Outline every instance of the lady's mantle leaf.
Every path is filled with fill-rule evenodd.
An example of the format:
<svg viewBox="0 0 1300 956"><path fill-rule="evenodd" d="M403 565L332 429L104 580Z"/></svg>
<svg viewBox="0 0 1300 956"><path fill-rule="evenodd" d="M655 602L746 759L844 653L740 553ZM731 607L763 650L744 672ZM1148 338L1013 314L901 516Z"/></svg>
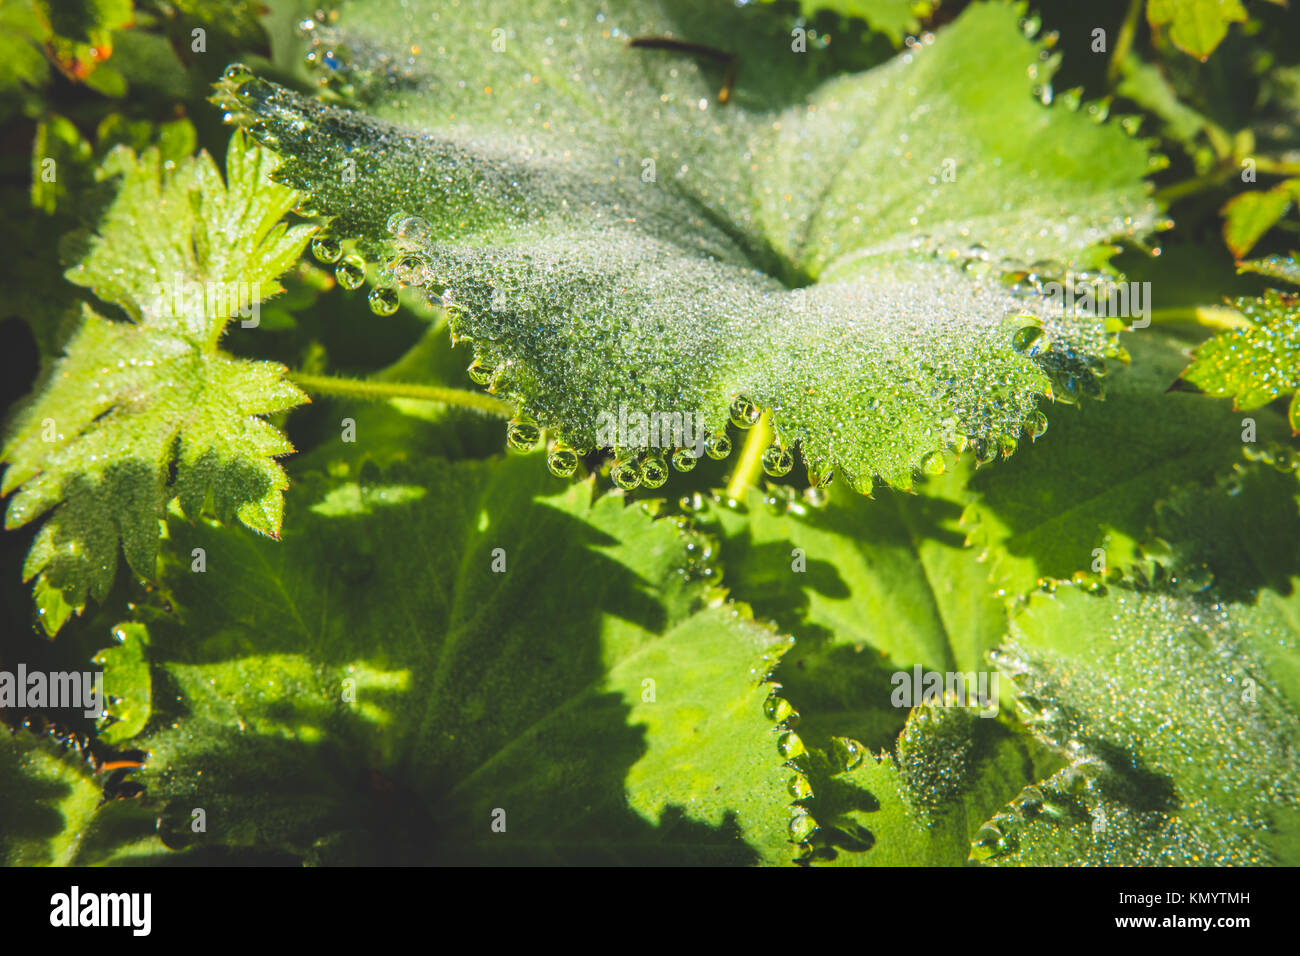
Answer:
<svg viewBox="0 0 1300 956"><path fill-rule="evenodd" d="M473 338L478 374L574 446L649 447L644 431L612 437L600 428L624 407L632 413L694 413L714 432L724 429L734 395L772 409L779 441L799 445L815 471L842 470L858 488L875 474L903 487L936 451L973 444L981 456L1009 452L1052 378L1071 383L1112 346L1099 320L1057 314L1030 294L1014 295L994 276L1018 265L1044 279L1072 264L1096 265L1095 244L1152 228L1145 146L1082 112L1044 108L1054 65L1045 48L1022 35L1013 5L975 4L938 38L877 69L819 84L816 52L793 51L788 23L768 9L722 10L681 1L603 7L581 0L537 12L521 3L438 5L390 1L343 6L337 26L308 23L313 61L354 110L310 100L232 68L217 97L236 121L283 157L280 178L311 195L341 238L357 237L367 253L393 257L378 281L422 286L456 305L453 332ZM629 37L672 35L739 55L738 84L722 104L723 68L710 58L628 45ZM1016 330L1042 321L1036 347L1012 348Z"/></svg>
<svg viewBox="0 0 1300 956"><path fill-rule="evenodd" d="M1265 591L1254 605L1225 604L1206 598L1136 593L1116 587L1102 598L1071 587L1035 597L1016 621L998 664L1014 682L1019 704L1036 736L1058 749L1070 764L1029 790L1017 805L994 817L972 850L977 859L1036 865L1254 865L1273 862L1294 864L1300 857L1300 768L1295 749L1300 738L1300 675L1294 666L1300 639L1294 578L1286 595Z"/></svg>
<svg viewBox="0 0 1300 956"><path fill-rule="evenodd" d="M164 554L161 589L176 612L152 620L148 650L157 686L169 687L137 744L152 754L139 778L163 813L163 841L198 852L285 852L317 862L475 862L634 861L789 862L787 777L772 723L764 716L765 676L789 642L721 598L700 558L706 542L611 495L593 501L591 482L562 487L532 458L364 470L358 483L296 482L282 541L274 543L204 523L177 526ZM195 805L209 813L206 836L189 828ZM205 548L208 574L191 573L193 547ZM110 663L105 680L110 693L127 693Z"/></svg>
<svg viewBox="0 0 1300 956"><path fill-rule="evenodd" d="M165 169L156 149L139 156L120 148L106 160L105 174L122 173L123 184L84 260L67 277L123 309L131 321L112 321L90 310L42 389L17 422L2 453L6 468L0 493L11 494L5 525L14 529L50 512L33 545L24 573L45 589L58 588L75 607L83 605L87 591L102 600L113 583L119 538L128 564L138 575L153 576L163 505L176 495L189 516L210 505L223 520L233 516L264 535L278 535L287 480L274 458L294 450L281 433L259 416L297 406L306 397L283 378L283 366L231 358L217 349L229 321L253 324L261 302L281 290L275 279L299 257L312 228L279 224L294 201L293 192L266 179L274 160L237 134L228 149L226 184L207 153Z"/></svg>

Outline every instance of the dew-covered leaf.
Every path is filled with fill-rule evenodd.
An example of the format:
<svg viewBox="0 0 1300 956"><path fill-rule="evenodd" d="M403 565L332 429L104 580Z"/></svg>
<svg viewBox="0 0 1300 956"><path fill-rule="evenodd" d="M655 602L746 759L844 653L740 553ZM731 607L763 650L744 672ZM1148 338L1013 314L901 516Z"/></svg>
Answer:
<svg viewBox="0 0 1300 956"><path fill-rule="evenodd" d="M1238 267L1240 272L1250 272L1285 281L1300 286L1300 254L1293 252L1288 256L1272 255L1259 260L1252 260L1240 263Z"/></svg>
<svg viewBox="0 0 1300 956"><path fill-rule="evenodd" d="M122 185L85 257L67 276L125 312L128 320L112 320L86 306L80 326L36 394L14 424L4 448L3 494L11 494L5 527L19 527L48 513L29 554L24 576L61 591L72 606L83 606L87 592L102 600L114 581L119 543L132 571L152 577L164 504L177 495L190 517L207 508L272 537L278 533L287 478L274 459L293 450L284 436L261 416L296 406L306 397L284 379L282 365L231 358L217 348L229 323L255 326L261 301L281 290L275 279L299 257L312 229L278 222L293 204L293 192L266 178L275 161L265 151L236 134L228 149L226 182L207 153L165 169L156 148L139 156L119 147L105 162L105 174L122 174Z"/></svg>
<svg viewBox="0 0 1300 956"><path fill-rule="evenodd" d="M1257 298L1235 299L1235 308L1248 320L1249 325L1228 330L1203 343L1195 350L1192 363L1182 375L1185 379L1211 395L1232 397L1234 408L1247 411L1260 408L1281 397L1290 396L1288 414L1292 431L1300 434L1300 294L1269 289Z"/></svg>
<svg viewBox="0 0 1300 956"><path fill-rule="evenodd" d="M309 194L338 234L388 262L379 285L417 284L455 304L452 332L473 339L476 374L574 447L647 448L652 440L633 428L613 437L601 426L624 408L635 414L689 413L717 434L737 394L772 410L780 442L796 445L820 476L838 470L861 489L876 475L904 487L935 451L971 444L988 457L1011 450L1050 383L1090 377L1090 363L1115 346L1098 319L1058 315L1032 295L1032 280L1104 260L1098 244L1152 229L1145 145L1082 112L1046 107L1055 62L1018 24L1016 6L977 3L934 39L869 72L825 80L816 55L793 52L788 23L767 8L725 9L680 2L602 5L580 0L534 12L514 2L443 7L393 2L342 5L337 22L306 24L323 82L352 108L301 96L232 67L216 98L236 121L282 156L282 181ZM629 38L670 36L738 57L734 88L726 87L726 66L709 53L631 45ZM1035 349L1013 348L1015 332L1037 323L1044 330ZM1023 288L1015 295L997 276L1019 266Z"/></svg>
<svg viewBox="0 0 1300 956"><path fill-rule="evenodd" d="M1300 858L1300 767L1295 754L1300 741L1297 596L1293 578L1285 593L1266 591L1254 605L1221 603L1212 597L1136 592L1117 586L1101 597L1070 586L1035 596L1012 624L1011 638L998 656L999 665L1014 684L1019 705L1035 735L1058 750L1069 764L1036 785L1036 807L999 813L976 841L973 856L1000 864L1059 865L1224 865L1295 864Z"/></svg>
<svg viewBox="0 0 1300 956"><path fill-rule="evenodd" d="M1260 443L1286 438L1285 425L1272 413L1260 412L1247 424L1224 403L1206 396L1168 390L1187 360L1180 345L1150 328L1127 337L1133 356L1133 367L1114 374L1104 402L1053 410L1049 427L1032 448L993 468L980 470L970 485L978 497L965 514L974 541L986 555L996 585L1013 598L1033 590L1041 579L1070 579L1077 573L1095 582L1104 580L1144 562L1142 544L1149 535L1154 504L1185 483L1215 481L1239 462L1250 434Z"/></svg>
<svg viewBox="0 0 1300 956"><path fill-rule="evenodd" d="M908 711L890 704L893 675L920 667L931 671L972 673L988 669L985 654L1003 639L1006 624L1003 602L994 595L987 565L978 562L974 551L965 547L960 519L966 498L961 489L968 469L959 467L950 475L931 477L917 486L917 495L884 490L871 500L835 485L827 495L785 497L777 488L770 495L751 489L743 506L731 508L705 498L694 511L696 525L716 536L729 593L798 638L775 673L781 692L800 713L799 731L809 746L827 749L833 736L849 736L876 752L893 743Z"/></svg>
<svg viewBox="0 0 1300 956"><path fill-rule="evenodd" d="M1038 747L1007 729L999 720L981 718L974 709L925 703L912 710L895 749L875 756L859 748L856 741L846 740L810 762L809 775L815 795L807 801L808 811L819 827L806 861L815 865L858 866L962 866L969 859L971 842L990 817L1054 762Z"/></svg>
<svg viewBox="0 0 1300 956"><path fill-rule="evenodd" d="M134 742L152 755L139 777L161 816L163 842L193 855L278 853L313 862L787 862L793 857L782 757L762 704L770 689L764 678L789 642L722 597L704 572L703 541L616 495L594 499L591 481L564 487L531 456L498 461L363 468L355 482L309 477L295 484L281 542L275 543L206 523L178 524L164 556L161 589L175 613L155 612L147 650L159 695L148 730ZM195 835L188 824L195 805L207 810L207 833ZM205 548L207 573L191 571L192 548Z"/></svg>

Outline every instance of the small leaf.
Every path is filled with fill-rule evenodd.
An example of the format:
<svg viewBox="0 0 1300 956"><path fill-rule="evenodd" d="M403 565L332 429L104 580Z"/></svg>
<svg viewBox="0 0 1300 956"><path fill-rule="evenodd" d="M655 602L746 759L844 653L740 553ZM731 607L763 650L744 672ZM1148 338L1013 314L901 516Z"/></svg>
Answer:
<svg viewBox="0 0 1300 956"><path fill-rule="evenodd" d="M1234 408L1252 411L1300 388L1300 295L1269 289L1259 298L1235 300L1234 305L1251 323L1248 327L1230 329L1201 344L1193 354L1193 361L1182 377L1210 395L1234 397Z"/></svg>
<svg viewBox="0 0 1300 956"><path fill-rule="evenodd" d="M254 316L261 300L281 290L275 279L297 259L311 233L310 227L277 224L294 201L292 192L265 179L274 161L236 134L227 152L227 185L206 153L164 171L157 149L138 157L121 147L110 154L104 168L125 178L86 257L67 276L125 311L131 321L111 321L85 306L81 325L39 393L16 422L4 448L3 494L11 494L5 525L14 529L52 511L37 535L23 573L61 590L70 605L82 607L87 591L102 601L113 583L119 540L129 567L138 575L152 577L164 504L176 495L191 517L209 505L221 519L236 518L264 535L278 534L286 476L274 459L293 448L262 416L298 405L306 397L284 379L282 365L230 358L216 348L231 318Z"/></svg>
<svg viewBox="0 0 1300 956"><path fill-rule="evenodd" d="M1246 11L1238 0L1147 0L1147 17L1152 28L1169 25L1169 34L1175 45L1185 52L1204 60L1214 51L1227 34L1229 23L1244 22L1248 19Z"/></svg>
<svg viewBox="0 0 1300 956"><path fill-rule="evenodd" d="M1260 238L1288 212L1294 199L1300 191L1300 179L1288 181L1267 192L1256 191L1243 193L1233 198L1222 208L1221 213L1225 218L1223 229L1224 240L1235 257L1240 260L1251 250Z"/></svg>

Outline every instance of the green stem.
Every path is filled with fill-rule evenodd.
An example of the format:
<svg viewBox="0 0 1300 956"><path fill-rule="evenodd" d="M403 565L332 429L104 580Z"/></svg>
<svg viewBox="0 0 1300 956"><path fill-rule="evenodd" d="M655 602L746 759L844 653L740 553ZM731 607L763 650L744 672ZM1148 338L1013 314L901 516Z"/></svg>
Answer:
<svg viewBox="0 0 1300 956"><path fill-rule="evenodd" d="M1250 323L1237 311L1224 306L1202 306L1204 307L1153 309L1150 315L1151 323L1189 322L1206 327L1221 330L1225 329L1249 327Z"/></svg>
<svg viewBox="0 0 1300 956"><path fill-rule="evenodd" d="M1123 63L1127 58L1135 37L1140 13L1142 8L1143 0L1130 0L1130 4L1116 41L1111 60L1108 65L1107 78L1111 87L1115 86L1121 74Z"/></svg>
<svg viewBox="0 0 1300 956"><path fill-rule="evenodd" d="M1169 204L1186 196L1218 186L1239 170L1240 163L1237 157L1233 157L1206 173L1163 188L1155 192L1154 197L1157 201ZM1288 163L1268 157L1254 157L1256 173L1288 177L1300 176L1300 164Z"/></svg>
<svg viewBox="0 0 1300 956"><path fill-rule="evenodd" d="M1165 187L1156 191L1153 198L1162 203L1168 205L1189 195L1216 187L1229 177L1234 170L1233 166L1226 164L1215 167L1209 172Z"/></svg>
<svg viewBox="0 0 1300 956"><path fill-rule="evenodd" d="M399 398L437 402L471 409L486 414L509 418L515 414L515 409L507 402L483 393L444 387L346 378L290 372L288 378L310 394L378 401Z"/></svg>
<svg viewBox="0 0 1300 956"><path fill-rule="evenodd" d="M729 498L743 500L747 489L756 484L761 467L762 455L772 441L773 435L770 412L764 412L760 419L749 431L735 469L727 485L726 494Z"/></svg>

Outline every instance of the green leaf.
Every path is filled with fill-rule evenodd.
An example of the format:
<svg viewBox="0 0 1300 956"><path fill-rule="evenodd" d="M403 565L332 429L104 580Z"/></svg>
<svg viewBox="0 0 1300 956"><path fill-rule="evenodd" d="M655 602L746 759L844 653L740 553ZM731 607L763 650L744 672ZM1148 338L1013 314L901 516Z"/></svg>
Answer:
<svg viewBox="0 0 1300 956"><path fill-rule="evenodd" d="M11 495L5 526L17 528L49 512L30 551L24 575L63 591L68 603L82 607L87 591L102 601L114 580L119 539L128 565L137 575L152 576L164 504L177 495L188 516L210 506L221 519L234 518L270 537L278 534L287 479L275 459L293 448L262 416L292 407L306 398L284 379L282 365L231 358L218 350L219 339L232 318L253 322L259 302L281 290L275 279L298 258L312 230L278 223L294 201L292 192L267 180L273 159L236 134L227 153L227 184L206 153L166 170L153 148L139 157L119 147L106 162L106 172L123 174L123 183L83 261L67 277L125 311L130 321L111 321L85 306L82 323L37 395L16 422L3 451L6 468L0 492Z"/></svg>
<svg viewBox="0 0 1300 956"><path fill-rule="evenodd" d="M1241 416L1207 396L1168 391L1185 362L1183 347L1150 328L1130 335L1126 343L1133 351L1133 366L1111 380L1105 402L1054 412L1047 433L1030 449L993 468L980 470L970 487L979 497L966 511L973 541L987 553L996 585L1012 597L1029 593L1044 579L1072 579L1076 574L1097 584L1145 562L1141 544L1148 538L1154 504L1183 483L1214 481L1241 460L1244 425ZM1273 415L1257 415L1257 441L1281 440L1286 433Z"/></svg>
<svg viewBox="0 0 1300 956"><path fill-rule="evenodd" d="M808 804L822 831L808 858L813 864L887 866L961 866L968 861L971 842L990 815L1024 788L1039 767L1034 750L995 719L983 719L962 707L926 704L913 709L899 741L898 754L865 755L843 744L811 771L815 796Z"/></svg>
<svg viewBox="0 0 1300 956"><path fill-rule="evenodd" d="M613 439L599 425L619 412L692 413L715 434L724 428L734 395L774 410L775 432L822 476L834 469L865 490L874 474L903 487L936 451L970 444L987 457L1013 447L1039 396L1072 378L1087 379L1089 362L1114 347L1099 320L1056 315L1025 286L1013 295L994 275L1019 265L1045 279L1073 264L1093 269L1106 255L1095 244L1150 231L1154 209L1142 178L1149 166L1144 145L1080 112L1042 106L1055 64L1020 30L1014 5L974 4L936 39L875 70L820 83L816 58L791 52L788 24L765 8L701 12L690 3L666 2L606 14L584 0L544 13L463 5L432 16L420 2L343 6L337 26L312 27L313 57L334 89L359 109L324 105L233 69L216 97L234 119L284 158L279 175L334 218L332 229L396 266L379 281L414 283L455 303L452 332L472 338L481 376L573 446L651 447L637 432ZM727 104L718 101L723 69L708 57L628 46L628 37L668 35L741 54L737 85ZM1042 322L1041 347L1023 355L1011 346L1017 328Z"/></svg>
<svg viewBox="0 0 1300 956"><path fill-rule="evenodd" d="M9 729L0 724L0 818L6 823L0 830L0 861L6 866L76 866L83 829L93 821L103 792L77 754L59 754L51 741L39 739L30 731L3 732Z"/></svg>
<svg viewBox="0 0 1300 956"><path fill-rule="evenodd" d="M1289 210L1293 201L1300 193L1300 179L1292 179L1266 192L1246 192L1235 197L1222 208L1221 213L1225 218L1223 229L1224 240L1236 259L1242 259L1266 232L1274 226Z"/></svg>
<svg viewBox="0 0 1300 956"><path fill-rule="evenodd" d="M1278 279L1300 286L1300 254L1293 252L1288 256L1272 255L1260 260L1247 261L1238 264L1238 271L1243 273L1248 272L1257 273L1271 278Z"/></svg>
<svg viewBox="0 0 1300 956"><path fill-rule="evenodd" d="M147 650L158 688L149 730L135 741L152 755L140 778L163 818L162 840L192 853L288 853L301 860L335 863L401 859L410 862L789 862L789 811L776 735L764 714L765 676L789 643L717 593L700 561L703 541L613 494L594 500L591 481L565 487L533 456L499 461L363 469L359 480L337 484L314 478L295 485L282 542L275 544L205 523L177 526L163 562L162 591L175 613L155 613ZM190 813L196 805L207 810L207 834L192 833ZM207 572L191 572L192 548L205 548ZM105 686L120 695L124 682L110 665ZM504 833L492 829L496 810L504 811Z"/></svg>
<svg viewBox="0 0 1300 956"><path fill-rule="evenodd" d="M1259 298L1239 298L1233 303L1251 324L1243 328L1233 328L1205 342L1195 350L1193 360L1182 377L1212 395L1233 397L1233 408L1250 411L1259 408L1286 394L1292 394L1289 416L1293 433L1300 431L1300 295L1269 289Z"/></svg>
<svg viewBox="0 0 1300 956"><path fill-rule="evenodd" d="M958 469L953 474L921 483L917 495L885 491L872 501L836 485L819 505L805 498L785 498L778 488L767 494L751 489L743 508L702 500L694 515L699 527L716 535L730 593L799 639L776 673L784 697L801 713L799 731L809 746L828 749L834 735L858 739L874 752L893 743L907 714L890 704L892 676L919 666L931 671L972 673L986 668L985 654L1005 636L1005 611L989 580L989 570L964 543L965 531L958 523L967 498L961 491L968 469Z"/></svg>
<svg viewBox="0 0 1300 956"><path fill-rule="evenodd" d="M1183 51L1202 60L1207 59L1227 34L1229 23L1247 21L1247 12L1238 0L1147 0L1147 17L1152 29L1168 25L1170 38Z"/></svg>
<svg viewBox="0 0 1300 956"><path fill-rule="evenodd" d="M967 497L962 490L970 469L959 467L943 477L931 477L911 495L888 491L871 500L834 485L829 495L792 496L787 489L751 490L744 504L702 500L690 503L698 525L716 535L730 593L798 638L772 676L781 687L768 706L798 737L795 785L802 810L794 824L806 838L805 862L842 865L963 865L973 837L989 816L1033 779L1035 752L998 720L996 699L986 713L898 698L899 678L912 688L915 672L965 675L969 693L998 693L985 654L1005 638L1005 604L993 591L988 569L965 544L959 521Z"/></svg>
<svg viewBox="0 0 1300 956"><path fill-rule="evenodd" d="M143 730L151 713L152 679L146 649L148 638L147 628L137 623L123 623L114 628L113 636L117 644L101 651L92 661L114 677L114 685L108 689L110 700L107 707L108 720L98 733L98 739L111 744L120 744L133 738Z"/></svg>
<svg viewBox="0 0 1300 956"><path fill-rule="evenodd" d="M865 20L872 29L888 36L895 47L902 44L905 35L917 33L921 26L920 18L933 14L933 8L939 6L939 0L932 2L928 0L801 0L800 7L809 16L819 11L826 11L845 18L856 18Z"/></svg>
<svg viewBox="0 0 1300 956"><path fill-rule="evenodd" d="M1012 635L998 663L1015 684L1019 704L1036 736L1058 749L1070 764L1032 788L1030 804L999 813L977 841L975 856L996 862L1036 865L1226 865L1295 864L1300 858L1300 772L1292 754L1299 730L1300 674L1296 667L1298 606L1293 578L1286 597L1271 591L1255 605L1223 604L1210 599L1113 589L1104 597L1065 587L1050 595L1036 595L1012 626Z"/></svg>

